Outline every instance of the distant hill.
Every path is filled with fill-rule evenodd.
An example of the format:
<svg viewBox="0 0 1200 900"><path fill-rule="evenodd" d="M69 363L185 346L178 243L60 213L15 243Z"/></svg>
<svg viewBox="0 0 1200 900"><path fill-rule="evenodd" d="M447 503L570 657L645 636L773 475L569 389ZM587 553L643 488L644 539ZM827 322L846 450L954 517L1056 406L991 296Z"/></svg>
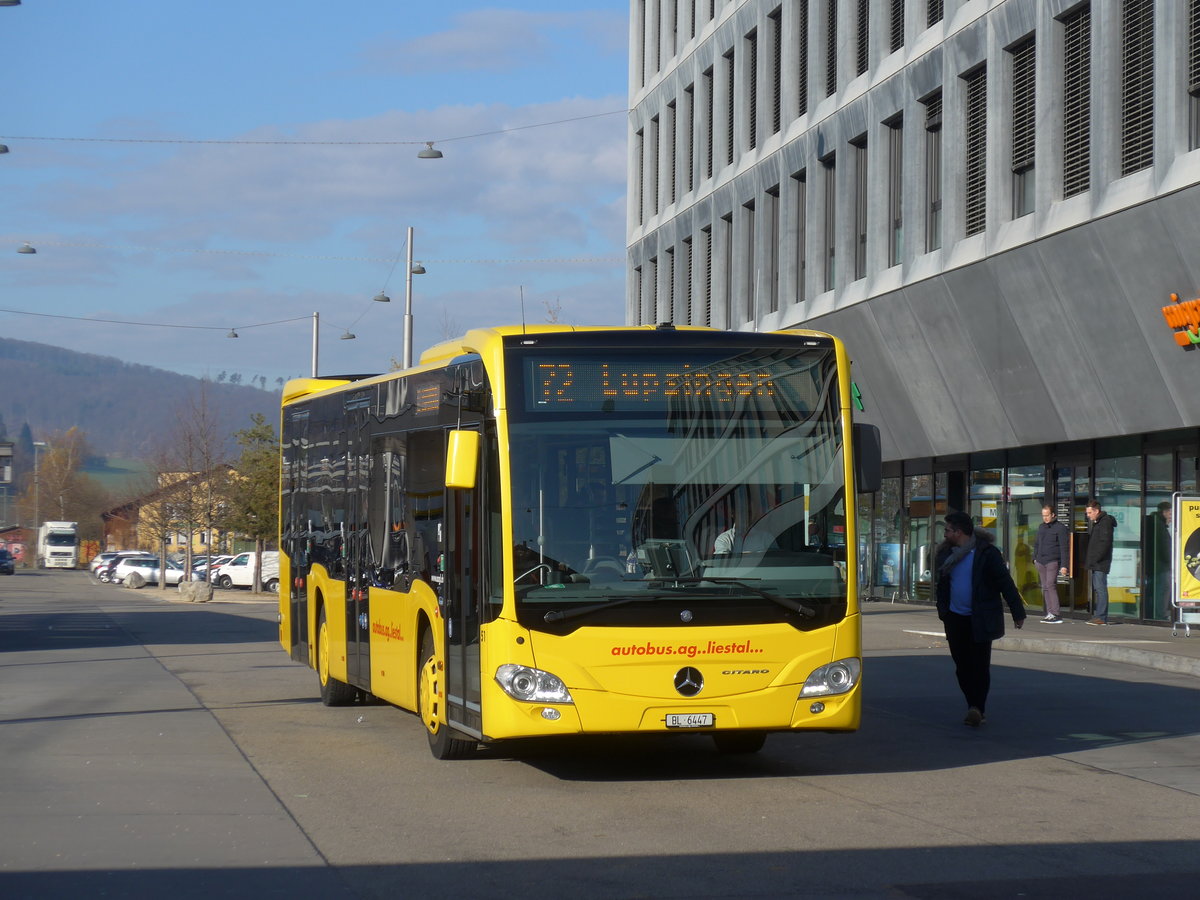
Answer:
<svg viewBox="0 0 1200 900"><path fill-rule="evenodd" d="M36 439L77 426L85 433L90 446L98 454L119 457L145 458L154 454L175 429L178 413L194 402L203 383L209 404L225 434L249 427L253 413L261 413L274 422L278 414L279 394L249 386L215 383L147 366L126 363L114 358L76 352L44 344L0 338L0 411L10 440L16 440L23 424L28 423Z"/></svg>

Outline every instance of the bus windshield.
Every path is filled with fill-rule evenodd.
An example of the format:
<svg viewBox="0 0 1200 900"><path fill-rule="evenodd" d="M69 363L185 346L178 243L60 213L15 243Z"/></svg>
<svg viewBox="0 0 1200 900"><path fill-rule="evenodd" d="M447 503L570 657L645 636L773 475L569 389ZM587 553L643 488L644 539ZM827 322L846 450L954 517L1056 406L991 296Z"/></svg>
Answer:
<svg viewBox="0 0 1200 900"><path fill-rule="evenodd" d="M510 412L514 568L518 619L528 627L556 631L587 625L679 624L681 616L726 624L784 620L804 629L830 624L846 613L845 486L835 358L831 346L707 358L684 352L623 361L619 372L598 352L574 352L566 363L548 354L531 354L521 362L523 406Z"/></svg>

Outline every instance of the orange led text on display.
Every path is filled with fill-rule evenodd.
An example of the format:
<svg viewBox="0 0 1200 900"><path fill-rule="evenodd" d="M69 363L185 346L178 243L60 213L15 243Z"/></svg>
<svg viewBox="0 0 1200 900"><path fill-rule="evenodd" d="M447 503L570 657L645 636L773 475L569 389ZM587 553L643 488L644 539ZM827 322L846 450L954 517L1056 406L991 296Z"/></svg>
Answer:
<svg viewBox="0 0 1200 900"><path fill-rule="evenodd" d="M571 403L577 400L616 399L629 401L695 397L727 402L743 397L774 397L776 386L770 372L706 372L690 371L688 366L665 371L634 370L630 371L615 370L606 362L580 376L574 363L538 363L536 369L538 384L535 397L540 404Z"/></svg>

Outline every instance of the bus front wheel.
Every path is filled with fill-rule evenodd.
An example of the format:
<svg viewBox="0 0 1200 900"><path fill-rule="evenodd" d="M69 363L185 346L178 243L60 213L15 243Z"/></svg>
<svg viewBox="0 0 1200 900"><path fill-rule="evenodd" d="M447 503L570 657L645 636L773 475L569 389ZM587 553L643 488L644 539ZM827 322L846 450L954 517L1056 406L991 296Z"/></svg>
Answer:
<svg viewBox="0 0 1200 900"><path fill-rule="evenodd" d="M357 689L332 677L329 664L331 648L331 640L325 611L322 607L318 628L317 655L317 668L320 684L320 693L323 704L327 706L339 706L348 705L354 702L358 693Z"/></svg>
<svg viewBox="0 0 1200 900"><path fill-rule="evenodd" d="M431 752L439 760L459 759L471 755L475 749L475 742L456 737L448 725L440 721L439 716L444 696L444 672L438 670L438 662L432 633L426 630L421 639L419 660L420 668L418 683L418 713L425 726Z"/></svg>

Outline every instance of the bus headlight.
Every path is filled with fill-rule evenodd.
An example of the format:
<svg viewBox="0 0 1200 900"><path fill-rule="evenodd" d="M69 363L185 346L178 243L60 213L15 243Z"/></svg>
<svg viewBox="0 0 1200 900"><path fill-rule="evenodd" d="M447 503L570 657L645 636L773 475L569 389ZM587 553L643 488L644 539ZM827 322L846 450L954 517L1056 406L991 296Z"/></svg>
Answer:
<svg viewBox="0 0 1200 900"><path fill-rule="evenodd" d="M535 668L512 664L504 664L497 669L495 680L508 695L520 701L547 703L573 703L573 699L564 683L555 675Z"/></svg>
<svg viewBox="0 0 1200 900"><path fill-rule="evenodd" d="M846 693L855 687L859 680L861 672L861 660L857 658L847 658L823 666L813 671L804 684L800 696L807 697L836 695Z"/></svg>

